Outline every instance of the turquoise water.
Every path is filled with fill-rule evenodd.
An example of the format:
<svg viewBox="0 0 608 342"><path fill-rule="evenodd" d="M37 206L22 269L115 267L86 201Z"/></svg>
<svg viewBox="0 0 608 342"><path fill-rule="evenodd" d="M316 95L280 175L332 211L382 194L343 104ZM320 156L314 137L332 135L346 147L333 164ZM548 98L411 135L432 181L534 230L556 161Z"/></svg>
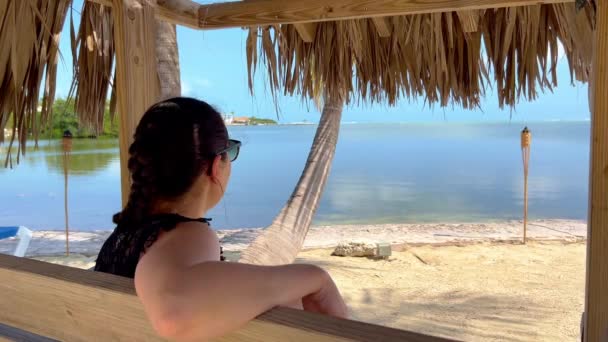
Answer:
<svg viewBox="0 0 608 342"><path fill-rule="evenodd" d="M522 127L515 124L355 124L342 126L333 168L315 220L315 224L399 223L406 222L482 221L521 218L523 198L523 175L519 133ZM224 201L210 213L215 228L262 227L268 225L287 199L299 177L317 126L256 126L230 128L231 136L244 141L241 154L233 166L233 176ZM557 122L532 124L533 140L530 167L530 217L537 218L586 219L587 210L589 135L589 122L570 123ZM25 159L14 169L0 169L0 225L25 225L35 229L62 229L64 225L63 190L64 186L63 163L60 141L42 141L38 150L30 149ZM112 229L111 217L120 207L120 177L117 140L75 140L70 164L69 193L70 227L75 230Z"/></svg>

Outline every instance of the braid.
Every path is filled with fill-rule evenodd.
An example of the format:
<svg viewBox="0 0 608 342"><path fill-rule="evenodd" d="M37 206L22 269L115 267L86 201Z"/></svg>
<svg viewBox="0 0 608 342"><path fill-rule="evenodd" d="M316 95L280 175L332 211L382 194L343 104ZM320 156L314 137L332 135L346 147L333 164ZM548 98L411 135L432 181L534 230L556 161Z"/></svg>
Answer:
<svg viewBox="0 0 608 342"><path fill-rule="evenodd" d="M155 196L156 192L154 171L151 165L150 158L141 150L136 137L136 141L131 146L129 150L130 156L128 163L128 167L131 174L131 180L132 182L128 202L123 211L114 215L113 220L114 224L131 224L141 222L150 212L152 205L151 201Z"/></svg>

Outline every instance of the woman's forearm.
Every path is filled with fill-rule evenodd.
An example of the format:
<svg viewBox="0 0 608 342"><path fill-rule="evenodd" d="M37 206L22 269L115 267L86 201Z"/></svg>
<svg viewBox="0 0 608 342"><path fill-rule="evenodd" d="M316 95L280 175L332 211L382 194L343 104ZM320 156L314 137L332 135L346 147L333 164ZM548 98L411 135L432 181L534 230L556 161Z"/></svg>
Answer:
<svg viewBox="0 0 608 342"><path fill-rule="evenodd" d="M185 269L175 270L165 277L166 282L154 296L158 296L162 313L157 330L168 338L179 340L197 340L210 338L222 335L239 327L264 312L276 306L291 303L318 290L329 277L321 268L308 265L289 265L273 267L255 266L235 263L205 262Z"/></svg>

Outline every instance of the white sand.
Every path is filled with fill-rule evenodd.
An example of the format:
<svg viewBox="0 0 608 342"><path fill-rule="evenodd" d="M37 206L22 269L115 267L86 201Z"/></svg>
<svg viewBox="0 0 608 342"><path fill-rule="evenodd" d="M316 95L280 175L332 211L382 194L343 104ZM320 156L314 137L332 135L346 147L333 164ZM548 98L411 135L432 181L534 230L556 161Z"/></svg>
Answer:
<svg viewBox="0 0 608 342"><path fill-rule="evenodd" d="M419 246L395 253L389 261L360 258L330 257L331 250L312 250L301 252L298 261L320 265L329 271L340 289L355 319L423 333L466 341L545 341L549 342L580 341L580 320L584 305L586 243L565 243L552 241L530 243L526 245L485 243L463 246Z"/></svg>

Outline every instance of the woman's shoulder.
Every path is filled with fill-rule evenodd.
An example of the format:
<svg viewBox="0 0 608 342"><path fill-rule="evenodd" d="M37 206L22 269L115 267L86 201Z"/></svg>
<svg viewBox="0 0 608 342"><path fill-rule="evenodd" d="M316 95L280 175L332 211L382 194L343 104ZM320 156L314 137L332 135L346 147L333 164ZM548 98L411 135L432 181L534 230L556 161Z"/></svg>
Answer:
<svg viewBox="0 0 608 342"><path fill-rule="evenodd" d="M168 229L161 229L156 240L147 253L154 252L158 252L164 254L170 254L176 256L186 256L187 259L196 258L194 259L205 258L210 256L219 261L219 240L217 235L211 228L207 221L195 220L182 220L173 225Z"/></svg>

